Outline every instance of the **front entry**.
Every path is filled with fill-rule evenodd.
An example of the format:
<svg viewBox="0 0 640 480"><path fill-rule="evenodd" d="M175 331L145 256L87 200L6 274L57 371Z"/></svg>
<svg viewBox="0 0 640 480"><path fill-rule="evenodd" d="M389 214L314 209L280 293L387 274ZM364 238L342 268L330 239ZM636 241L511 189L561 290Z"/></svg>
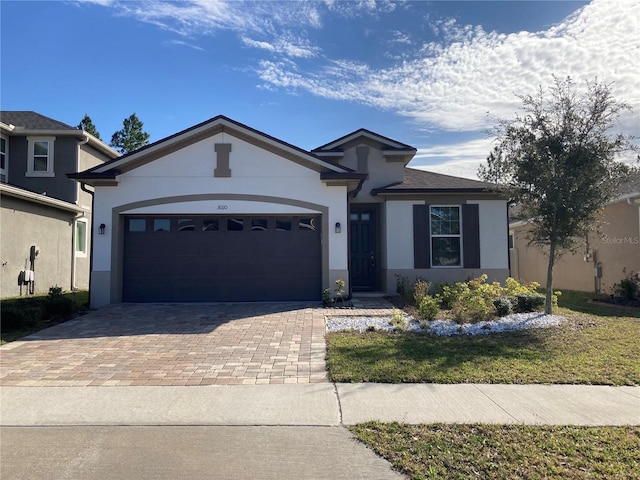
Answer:
<svg viewBox="0 0 640 480"><path fill-rule="evenodd" d="M351 285L353 290L358 291L371 291L378 289L378 275L379 267L378 262L377 239L377 208L370 206L366 206L352 205L350 217L350 250L351 258L350 262L351 270Z"/></svg>

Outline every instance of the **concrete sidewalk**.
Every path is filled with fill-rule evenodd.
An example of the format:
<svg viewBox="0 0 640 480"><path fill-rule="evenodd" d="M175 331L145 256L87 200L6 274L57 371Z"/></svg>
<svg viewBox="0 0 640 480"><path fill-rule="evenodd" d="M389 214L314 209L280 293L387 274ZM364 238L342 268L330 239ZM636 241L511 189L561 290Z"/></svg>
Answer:
<svg viewBox="0 0 640 480"><path fill-rule="evenodd" d="M427 384L323 384L181 387L0 387L0 426L134 425L139 426L322 426L350 425L370 420L391 421L410 423L476 423L562 425L640 425L640 387L581 386L577 385L504 385L470 384L445 385Z"/></svg>

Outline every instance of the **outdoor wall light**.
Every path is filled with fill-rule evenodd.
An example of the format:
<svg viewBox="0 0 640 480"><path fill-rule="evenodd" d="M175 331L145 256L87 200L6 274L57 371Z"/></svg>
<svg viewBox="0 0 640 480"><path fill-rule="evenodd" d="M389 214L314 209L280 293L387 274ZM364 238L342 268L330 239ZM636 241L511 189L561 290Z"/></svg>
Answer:
<svg viewBox="0 0 640 480"><path fill-rule="evenodd" d="M102 222L99 226L99 234L101 235L105 234L106 225L103 223Z"/></svg>
<svg viewBox="0 0 640 480"><path fill-rule="evenodd" d="M341 226L340 222L336 222L335 227L335 233L339 234L340 232L341 234Z"/></svg>

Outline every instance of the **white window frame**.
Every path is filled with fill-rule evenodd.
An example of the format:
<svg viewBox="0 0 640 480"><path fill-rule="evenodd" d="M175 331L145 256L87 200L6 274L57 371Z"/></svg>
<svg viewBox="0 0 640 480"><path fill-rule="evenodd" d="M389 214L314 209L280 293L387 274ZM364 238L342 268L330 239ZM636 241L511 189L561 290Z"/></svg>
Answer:
<svg viewBox="0 0 640 480"><path fill-rule="evenodd" d="M8 176L9 154L9 138L4 135L0 135L0 138L5 141L5 151L0 151L0 155L4 156L4 168L2 168L0 162L0 175L4 176L4 180L2 181L0 176L0 180L3 184L8 182Z"/></svg>
<svg viewBox="0 0 640 480"><path fill-rule="evenodd" d="M88 238L89 232L88 223L86 219L79 219L75 221L74 230L74 244L73 246L76 257L87 257L88 242ZM83 250L77 250L78 242L78 225L83 223L84 227L84 241Z"/></svg>
<svg viewBox="0 0 640 480"><path fill-rule="evenodd" d="M464 267L463 250L463 231L462 206L460 205L451 204L447 205L429 205L429 240L430 262L431 268L454 269L460 269ZM433 238L455 238L459 238L460 252L460 265L434 265L433 244ZM434 234L433 231L431 221L431 214L432 208L445 208L443 207L452 208L450 207L458 208L459 214L459 234Z"/></svg>
<svg viewBox="0 0 640 480"><path fill-rule="evenodd" d="M28 143L28 148L27 171L25 176L32 177L55 177L54 168L54 149L55 137L34 137L30 136L27 137ZM47 171L36 171L34 163L35 161L34 148L36 142L48 142L47 163Z"/></svg>

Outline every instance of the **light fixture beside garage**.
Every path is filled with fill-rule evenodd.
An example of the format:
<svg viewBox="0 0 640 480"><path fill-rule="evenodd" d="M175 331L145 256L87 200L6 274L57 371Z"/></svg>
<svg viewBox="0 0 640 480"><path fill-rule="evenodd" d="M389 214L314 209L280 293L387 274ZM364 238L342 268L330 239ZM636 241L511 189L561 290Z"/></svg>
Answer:
<svg viewBox="0 0 640 480"><path fill-rule="evenodd" d="M106 225L103 223L102 222L99 226L99 233L100 235L104 235L105 233Z"/></svg>
<svg viewBox="0 0 640 480"><path fill-rule="evenodd" d="M339 234L340 232L341 234L341 226L340 222L336 222L335 225L335 233Z"/></svg>

